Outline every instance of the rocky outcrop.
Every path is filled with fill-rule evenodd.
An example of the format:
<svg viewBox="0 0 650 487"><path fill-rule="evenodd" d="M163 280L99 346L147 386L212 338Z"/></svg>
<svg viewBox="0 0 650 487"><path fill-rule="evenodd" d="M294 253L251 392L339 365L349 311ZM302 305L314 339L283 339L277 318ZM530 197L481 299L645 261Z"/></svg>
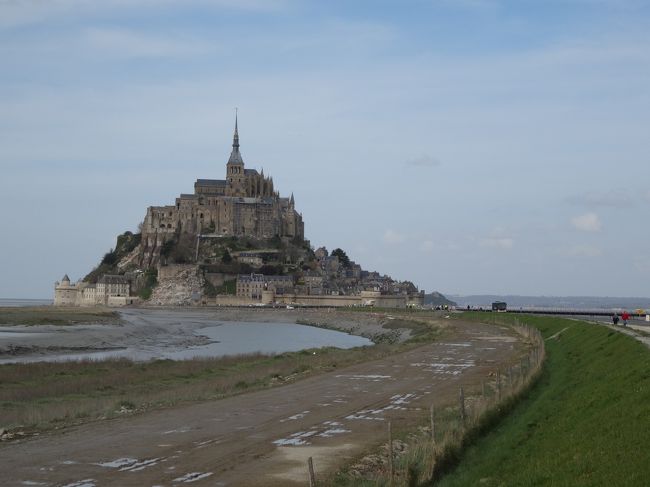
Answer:
<svg viewBox="0 0 650 487"><path fill-rule="evenodd" d="M172 265L159 267L158 284L154 289L148 304L159 306L186 306L200 303L203 290L204 281L197 265Z"/></svg>

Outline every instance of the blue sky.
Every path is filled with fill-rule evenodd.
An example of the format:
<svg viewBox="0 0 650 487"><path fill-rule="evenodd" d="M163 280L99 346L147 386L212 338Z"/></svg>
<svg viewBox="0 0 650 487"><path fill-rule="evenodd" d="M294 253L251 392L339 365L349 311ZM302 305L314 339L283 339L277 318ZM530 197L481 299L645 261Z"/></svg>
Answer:
<svg viewBox="0 0 650 487"><path fill-rule="evenodd" d="M650 207L650 2L601 0L532 1L462 0L395 1L181 0L0 0L0 213L4 237L0 254L0 297L49 297L54 282L67 272L74 280L88 273L124 230L135 230L150 205L170 204L180 192L191 192L195 178L223 178L231 142L234 108L239 106L242 155L248 167L264 168L285 196L293 191L313 246L343 247L361 266L411 280L424 289L457 294L490 293L562 295L649 296L650 261L648 211Z"/></svg>

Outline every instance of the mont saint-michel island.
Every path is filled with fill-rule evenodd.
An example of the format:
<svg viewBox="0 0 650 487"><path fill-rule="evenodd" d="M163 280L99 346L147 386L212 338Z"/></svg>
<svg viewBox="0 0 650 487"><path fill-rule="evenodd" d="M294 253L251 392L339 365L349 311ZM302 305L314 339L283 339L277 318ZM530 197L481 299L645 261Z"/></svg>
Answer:
<svg viewBox="0 0 650 487"><path fill-rule="evenodd" d="M650 1L579 0L556 2L485 0L390 1L194 0L0 0L0 487L637 487L650 485L650 160Z"/></svg>
<svg viewBox="0 0 650 487"><path fill-rule="evenodd" d="M246 168L240 149L238 121L236 116L232 147L225 169L225 179L196 179L193 194L180 194L173 205L149 206L138 233L126 232L118 237L115 247L105 255L98 266L77 282L72 282L67 274L54 285L54 306L121 306L145 303L149 305L232 305L271 305L339 307L343 306L422 307L425 295L410 281L399 282L378 272L365 270L340 248L329 251L324 247L313 249L305 238L305 226L293 195L284 198L275 190L273 179L261 170Z"/></svg>

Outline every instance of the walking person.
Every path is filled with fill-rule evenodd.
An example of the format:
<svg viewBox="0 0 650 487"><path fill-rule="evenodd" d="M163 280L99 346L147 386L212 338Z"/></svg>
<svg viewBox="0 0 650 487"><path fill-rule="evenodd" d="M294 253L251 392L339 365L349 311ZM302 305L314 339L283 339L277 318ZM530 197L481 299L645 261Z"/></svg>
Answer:
<svg viewBox="0 0 650 487"><path fill-rule="evenodd" d="M612 321L614 325L618 325L619 319L618 314L616 313L614 313L612 317Z"/></svg>
<svg viewBox="0 0 650 487"><path fill-rule="evenodd" d="M622 316L621 314L621 318L623 321L623 326L625 327L627 326L627 322L628 320L630 315L626 312L628 311L623 311Z"/></svg>

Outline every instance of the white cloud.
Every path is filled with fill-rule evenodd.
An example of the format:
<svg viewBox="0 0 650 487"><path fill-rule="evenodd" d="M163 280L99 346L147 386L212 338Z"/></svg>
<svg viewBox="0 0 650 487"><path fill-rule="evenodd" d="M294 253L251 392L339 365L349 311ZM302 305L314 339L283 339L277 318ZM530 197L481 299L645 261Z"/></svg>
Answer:
<svg viewBox="0 0 650 487"><path fill-rule="evenodd" d="M196 54L204 54L215 50L215 45L202 42L197 42L189 40L168 38L157 36L153 36L130 30L115 28L88 28L84 36L91 48L119 56L136 58L143 57L157 57L186 56Z"/></svg>
<svg viewBox="0 0 650 487"><path fill-rule="evenodd" d="M409 166L420 167L435 167L440 165L442 163L437 159L427 154L423 154L418 157L405 161L405 164Z"/></svg>
<svg viewBox="0 0 650 487"><path fill-rule="evenodd" d="M624 188L599 192L594 191L579 195L573 195L568 197L566 201L571 204L589 207L627 208L633 206L634 202L628 190Z"/></svg>
<svg viewBox="0 0 650 487"><path fill-rule="evenodd" d="M502 237L492 237L488 238L484 238L479 241L479 245L482 247L496 248L503 249L511 249L514 245L514 241L512 238Z"/></svg>
<svg viewBox="0 0 650 487"><path fill-rule="evenodd" d="M583 257L592 258L601 256L603 252L599 247L587 245L575 245L566 251L566 255L574 257Z"/></svg>
<svg viewBox="0 0 650 487"><path fill-rule="evenodd" d="M406 240L406 236L403 234L394 231L390 229L385 231L383 237L383 241L388 244L393 245L404 243Z"/></svg>
<svg viewBox="0 0 650 487"><path fill-rule="evenodd" d="M650 274L650 258L646 257L642 257L633 262L633 266L635 270L639 272L647 275Z"/></svg>
<svg viewBox="0 0 650 487"><path fill-rule="evenodd" d="M168 7L182 7L201 6L209 8L235 9L249 11L271 11L284 8L289 0L103 0L99 1L95 0L0 0L0 27L10 27L52 20L53 17L62 16L70 17L72 15L80 17L119 10L150 9L158 9Z"/></svg>
<svg viewBox="0 0 650 487"><path fill-rule="evenodd" d="M602 225L597 213L590 212L585 214L577 216L571 219L571 223L576 230L587 232L600 232Z"/></svg>
<svg viewBox="0 0 650 487"><path fill-rule="evenodd" d="M423 252L429 253L433 251L434 249L434 243L430 240L426 240L420 243L420 250Z"/></svg>

